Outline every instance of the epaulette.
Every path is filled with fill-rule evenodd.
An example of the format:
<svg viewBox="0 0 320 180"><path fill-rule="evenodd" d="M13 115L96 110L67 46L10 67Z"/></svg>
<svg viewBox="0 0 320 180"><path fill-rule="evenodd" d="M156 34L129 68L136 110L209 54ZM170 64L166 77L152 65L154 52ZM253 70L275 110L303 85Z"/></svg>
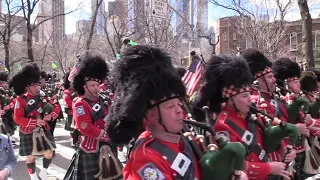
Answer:
<svg viewBox="0 0 320 180"><path fill-rule="evenodd" d="M221 122L219 123L224 123L228 116L228 113L224 111L222 112L221 112L217 118L217 121Z"/></svg>
<svg viewBox="0 0 320 180"><path fill-rule="evenodd" d="M147 146L147 145L151 143L155 138L150 132L151 131L147 131L147 132L142 133L136 141L131 152L132 152L131 156L134 160L136 158L135 156L139 150L140 152L141 150L143 154L145 154ZM145 137L145 133L150 133L146 136ZM137 149L138 151L136 151ZM139 152L138 154L140 154Z"/></svg>

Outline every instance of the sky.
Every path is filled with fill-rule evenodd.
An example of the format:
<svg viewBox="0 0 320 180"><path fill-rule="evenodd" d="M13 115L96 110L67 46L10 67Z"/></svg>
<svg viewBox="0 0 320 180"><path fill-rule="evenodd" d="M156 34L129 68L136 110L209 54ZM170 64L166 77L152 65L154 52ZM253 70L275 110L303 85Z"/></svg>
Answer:
<svg viewBox="0 0 320 180"><path fill-rule="evenodd" d="M77 10L70 14L65 16L66 28L66 34L73 34L76 30L76 21L83 19L89 19L91 14L91 0L65 0L65 12L68 12L72 10ZM221 7L218 7L209 2L208 13L209 11L208 18L208 26L216 26L216 22L219 18L236 15L236 13L230 10L227 10ZM275 0L239 0L243 3L248 7L254 9L252 10L257 11L257 7L269 10L270 12L276 8ZM286 15L285 19L291 21L300 19L300 15L298 6L295 0L292 0L295 2ZM309 0L308 3L311 15L314 18L319 17L320 11L320 0ZM108 9L108 4L107 2L116 0L105 0L106 10ZM226 3L231 0L217 0L217 1ZM289 0L280 0L283 4Z"/></svg>
<svg viewBox="0 0 320 180"><path fill-rule="evenodd" d="M265 11L268 10L270 14L274 14L276 13L272 13L277 7L276 1L274 0L239 0L243 3L246 4L246 7L251 8L252 12L255 11L261 11L262 8L264 12ZM216 22L219 18L224 17L236 15L236 13L230 10L227 10L221 7L216 6L209 2L209 9L208 22L209 26L216 26ZM299 8L297 2L293 0L294 3L290 7L285 17L285 20L290 21L295 21L301 19L301 14L300 16ZM310 12L312 18L318 18L320 13L320 0L309 0L308 3L309 8ZM286 4L289 0L280 0L280 3ZM228 0L216 0L219 2L231 2ZM271 16L270 19L271 21Z"/></svg>

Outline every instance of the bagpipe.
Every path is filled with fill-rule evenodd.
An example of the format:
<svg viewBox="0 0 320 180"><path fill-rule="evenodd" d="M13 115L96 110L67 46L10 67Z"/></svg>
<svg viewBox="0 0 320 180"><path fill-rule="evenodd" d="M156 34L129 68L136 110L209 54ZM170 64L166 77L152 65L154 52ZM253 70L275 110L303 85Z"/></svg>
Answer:
<svg viewBox="0 0 320 180"><path fill-rule="evenodd" d="M111 90L109 89L106 91L100 92L99 94L100 96L103 100L105 105L108 106L109 106L114 102L112 98L113 98L113 94Z"/></svg>
<svg viewBox="0 0 320 180"><path fill-rule="evenodd" d="M32 155L43 155L45 151L52 151L56 148L54 148L52 143L51 142L47 137L45 133L45 131L43 127L36 127L33 131L32 137L33 143L33 148ZM39 108L38 111L41 115L42 113L42 117L36 117L41 119L42 118L54 111L54 106L52 105L48 102L40 95L39 95L35 98L38 98L34 101L42 101L42 108Z"/></svg>
<svg viewBox="0 0 320 180"><path fill-rule="evenodd" d="M289 123L281 121L278 117L274 117L267 114L265 110L259 110L256 105L258 105L253 103L250 108L251 116L257 124L263 131L264 144L266 148L266 152L268 153L276 151L281 145L283 141L288 137L289 139L286 149L286 153L283 158L282 161L284 164L286 155L293 151L296 143L299 138L300 134L299 130L294 124L300 115L300 109L304 109L307 113L309 106L307 99L303 98L298 98L290 104L286 104L286 108L288 109L289 115L289 120L294 121L293 123ZM291 162L286 162L286 170L290 170L288 169L293 167L289 166ZM266 108L266 104L263 103L259 105L262 109ZM280 176L276 176L275 179L279 180L283 178ZM255 82L253 88L258 91L260 91L254 88L257 86L257 82ZM265 121L263 122L258 120L258 117ZM286 92L289 91L285 88ZM280 106L275 108L281 108ZM277 87L280 88L282 87ZM280 89L283 90L285 89Z"/></svg>
<svg viewBox="0 0 320 180"><path fill-rule="evenodd" d="M13 133L11 129L10 131L11 126L10 128L9 122L3 120L3 118L0 114L0 133L8 135L12 135ZM5 90L2 88L0 88L0 97L1 105L1 109L6 106L10 104L10 99L7 97L5 92L2 92Z"/></svg>
<svg viewBox="0 0 320 180"><path fill-rule="evenodd" d="M273 117L261 111L252 105L250 108L251 116L251 117L258 126L263 130L263 134L264 144L266 148L266 152L269 153L274 151L281 145L282 141L288 137L289 137L289 144L287 148L292 149L294 144L295 144L299 136L299 131L295 125L290 123L283 122L279 119L277 117ZM265 123L263 123L257 118L259 117L265 120Z"/></svg>
<svg viewBox="0 0 320 180"><path fill-rule="evenodd" d="M114 146L109 142L100 142L99 157L99 171L95 176L95 178L102 179L117 179L122 177L122 172L123 166L122 164L117 157L117 150L116 146ZM101 105L102 104L106 107L110 106L113 102L112 97L112 93L110 89L106 90L108 91L100 92L99 95L102 101ZM106 115L104 119L104 120L107 125ZM107 127L104 129L106 133L107 131Z"/></svg>
<svg viewBox="0 0 320 180"><path fill-rule="evenodd" d="M288 89L280 86L277 86L276 92L278 93L278 97L282 99L290 98L284 103L287 109L289 117L289 123L286 124L292 123L293 127L297 123L300 117L300 112L303 111L305 115L309 114L314 117L319 114L320 106L320 100L318 99L314 102L312 104L306 96L310 96L314 97L313 95L303 90L300 94L294 93ZM307 137L304 135L300 135L300 138L298 135L298 141L294 144L292 140L289 141L290 149L292 149L291 145L299 145L305 148L307 150L303 153L304 158L298 158L296 162L295 171L300 172L302 171L307 174L316 174L320 173L320 148L319 141L316 141L313 136ZM281 92L283 93L287 93L287 97L282 96ZM284 83L282 80L278 80ZM302 156L299 153L298 156ZM289 151L286 152L289 153ZM268 118L271 119L273 118Z"/></svg>
<svg viewBox="0 0 320 180"><path fill-rule="evenodd" d="M230 180L233 176L237 179L240 179L241 171L244 167L244 163L246 154L246 148L239 142L229 142L225 137L219 137L213 128L215 120L211 119L209 109L206 105L203 109L206 115L206 123L200 122L195 121L191 119L184 120L184 129L183 134L187 139L195 154L200 161L202 179L206 180L213 179L226 180ZM199 147L198 142L201 142Z"/></svg>

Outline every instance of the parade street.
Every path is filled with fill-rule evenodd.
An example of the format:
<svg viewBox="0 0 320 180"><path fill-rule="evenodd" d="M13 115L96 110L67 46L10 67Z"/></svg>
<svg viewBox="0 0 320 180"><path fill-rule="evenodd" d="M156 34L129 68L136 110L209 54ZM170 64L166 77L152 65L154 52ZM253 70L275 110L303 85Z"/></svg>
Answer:
<svg viewBox="0 0 320 180"><path fill-rule="evenodd" d="M52 161L48 169L48 174L49 180L62 180L65 174L70 163L70 161L75 151L71 146L70 137L70 133L64 129L64 125L65 121L61 120L62 121L57 122L56 127L54 132L55 142L57 147L55 156ZM14 137L16 140L16 144L14 147L15 154L18 162L14 174L10 179L17 180L29 180L30 178L27 170L26 163L26 157L21 157L19 154L19 131L17 130L14 135ZM42 166L42 157L38 157L36 161L36 170L38 174ZM63 110L65 108L63 100L59 100ZM66 114L63 115L66 117Z"/></svg>
<svg viewBox="0 0 320 180"><path fill-rule="evenodd" d="M57 123L54 133L55 140L57 148L56 151L55 157L54 157L51 165L49 166L48 171L49 176L48 176L50 180L62 180L66 172L71 159L75 151L71 146L70 140L70 136L69 132L64 129L64 121L61 121ZM17 130L14 136L14 137L17 141L15 146L14 147L16 156L18 161L16 169L12 178L15 180L29 180L30 178L27 170L26 163L26 157L23 157L19 156L19 135ZM38 174L42 166L42 157L39 157L36 162L37 169L36 170Z"/></svg>

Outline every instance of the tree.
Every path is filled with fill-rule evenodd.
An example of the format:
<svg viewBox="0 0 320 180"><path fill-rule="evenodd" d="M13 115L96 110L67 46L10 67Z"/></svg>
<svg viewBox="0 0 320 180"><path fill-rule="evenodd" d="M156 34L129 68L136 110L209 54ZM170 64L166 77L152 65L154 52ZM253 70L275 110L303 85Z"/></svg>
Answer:
<svg viewBox="0 0 320 180"><path fill-rule="evenodd" d="M0 31L0 36L4 47L5 55L5 67L9 70L7 71L11 72L10 61L10 45L12 34L13 36L16 31L18 25L19 26L23 20L15 15L20 12L22 6L18 6L14 5L13 0L4 0L3 3L5 10L8 13L4 14L1 14L0 17L0 22L4 23L3 24L3 26Z"/></svg>
<svg viewBox="0 0 320 180"><path fill-rule="evenodd" d="M180 59L184 54L179 52L183 49L180 43L181 38L186 38L186 32L190 32L190 25L182 19L179 23L178 21L178 26L173 26L172 22L174 18L174 14L177 13L172 9L168 9L167 18L163 19L161 18L157 18L152 16L151 11L145 11L137 20L141 22L136 24L140 25L138 26L139 32L136 32L135 36L139 38L137 41L143 44L153 44L158 46L168 51L176 60ZM146 9L151 9L151 5L149 1L146 5Z"/></svg>
<svg viewBox="0 0 320 180"><path fill-rule="evenodd" d="M120 4L115 4L111 9L113 10L103 16L106 23L107 24L103 27L105 35L105 38L108 43L108 48L110 48L112 52L112 57L116 58L116 54L120 54L120 50L122 46L122 40L126 37L133 37L135 33L135 30L129 31L129 26L134 23L134 18L130 17L128 12L133 10L133 6L131 5L126 9L125 9L121 6L125 6L128 4L122 4L118 3ZM118 7L115 6L118 5Z"/></svg>
<svg viewBox="0 0 320 180"><path fill-rule="evenodd" d="M59 16L63 16L71 13L75 11L75 10L70 11L66 13L60 13L47 16L46 17L42 17L38 15L36 17L33 22L33 17L32 17L35 12L35 9L36 7L40 1L41 0L21 0L21 6L23 14L23 16L26 22L27 34L27 51L29 60L32 62L34 61L33 45L33 41L32 39L33 35L33 31L37 28L42 24L46 22ZM59 4L58 0L50 0L49 2L55 1Z"/></svg>
<svg viewBox="0 0 320 180"><path fill-rule="evenodd" d="M285 1L283 4L280 0L268 0L261 2L260 0L258 5L253 2L249 3L244 3L243 1L233 0L227 0L222 3L218 0L210 0L210 2L217 6L230 10L236 13L238 16L231 18L230 24L232 24L236 29L234 30L238 33L241 44L252 44L252 47L257 49L272 58L276 58L277 51L284 45L284 41L286 36L287 36L286 32L288 27L286 22L284 18L289 10L293 4L292 0ZM220 37L222 37L222 33L220 30ZM269 4L273 4L272 8ZM241 47L242 49L247 47Z"/></svg>
<svg viewBox="0 0 320 180"><path fill-rule="evenodd" d="M99 12L99 9L103 1L104 0L95 0L95 9L93 13L93 15L91 21L91 26L89 36L86 42L86 53L88 53L90 49L90 45L92 40L92 38L95 28L96 21L98 12Z"/></svg>
<svg viewBox="0 0 320 180"><path fill-rule="evenodd" d="M309 12L308 1L306 0L298 0L298 3L300 11L302 23L302 49L303 61L306 62L307 68L307 69L311 67L315 67L315 62L313 54L313 49L312 30L312 21L311 16Z"/></svg>
<svg viewBox="0 0 320 180"><path fill-rule="evenodd" d="M113 58L115 58L116 54L120 54L120 51L123 45L122 41L126 36L139 44L153 44L165 49L173 55L175 59L180 59L182 55L180 52L181 46L179 42L182 36L186 34L190 27L185 21L179 22L179 27L175 27L172 23L174 19L174 13L175 13L172 9L168 9L168 13L167 18L163 19L153 17L150 10L150 2L142 3L138 3L141 1L129 1L125 3L123 2L118 2L111 7L112 11L111 11L106 15L104 17L106 24L103 28L104 30L105 36L102 36L102 41L103 39L107 42L108 46L103 46L102 43L98 46L95 47L99 48L103 47L106 48L106 52L111 53ZM96 38L95 43L101 40L101 38ZM134 12L134 16L130 13Z"/></svg>
<svg viewBox="0 0 320 180"><path fill-rule="evenodd" d="M75 63L76 57L79 53L85 49L85 44L83 40L83 34L79 34L74 38L67 38L54 44L49 44L48 53L50 57L49 59L51 60L58 65L58 69L60 69L63 74L65 74L68 67L72 67Z"/></svg>

